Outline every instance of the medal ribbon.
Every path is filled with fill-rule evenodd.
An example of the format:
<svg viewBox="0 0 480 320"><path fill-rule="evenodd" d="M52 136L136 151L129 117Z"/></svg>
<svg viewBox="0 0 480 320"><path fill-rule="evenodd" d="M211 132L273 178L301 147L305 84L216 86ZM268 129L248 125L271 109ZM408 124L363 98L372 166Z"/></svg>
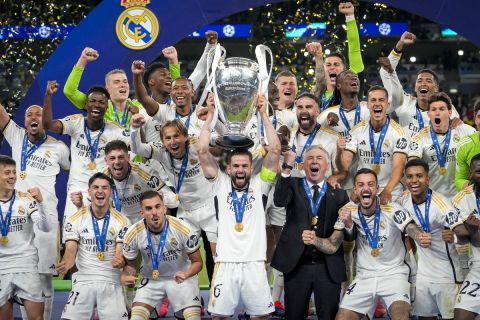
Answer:
<svg viewBox="0 0 480 320"><path fill-rule="evenodd" d="M183 157L178 179L175 187L176 193L179 194L180 189L184 179L186 173L186 169L188 164L188 149L187 149L184 156ZM173 157L170 155L171 164L174 175L175 177L175 169L173 161Z"/></svg>
<svg viewBox="0 0 480 320"><path fill-rule="evenodd" d="M186 119L185 125L188 133L188 131L190 123L191 116L195 109L195 105L191 105L187 120ZM182 117L179 113L178 115L177 109L175 109L175 119L178 120Z"/></svg>
<svg viewBox="0 0 480 320"><path fill-rule="evenodd" d="M322 96L321 101L320 108L320 112L324 111L330 104L333 98L334 95L333 92L327 100L326 96L326 91L325 91Z"/></svg>
<svg viewBox="0 0 480 320"><path fill-rule="evenodd" d="M232 194L232 203L234 208L235 216L236 223L242 223L246 204L248 195L248 185L247 188L242 195L242 197L240 201L239 200L236 191L232 189L231 196Z"/></svg>
<svg viewBox="0 0 480 320"><path fill-rule="evenodd" d="M117 188L116 187L115 181L112 176L111 177L114 182L112 186L112 194L114 206L117 211L121 212L122 205ZM131 167L129 163L128 167L128 171L126 179L128 184L128 179L130 175L131 171Z"/></svg>
<svg viewBox="0 0 480 320"><path fill-rule="evenodd" d="M303 183L303 187L307 196L308 197L313 216L316 217L318 216L318 210L320 206L320 203L322 199L326 192L327 186L326 182L325 181L319 193L318 199L313 199L313 195L312 194L311 189L308 185L306 178L304 177L302 181Z"/></svg>
<svg viewBox="0 0 480 320"><path fill-rule="evenodd" d="M424 128L424 123L422 114L420 110L420 106L419 108L418 103L417 101L415 108L416 112L416 115L418 122L420 130Z"/></svg>
<svg viewBox="0 0 480 320"><path fill-rule="evenodd" d="M295 161L295 162L300 163L303 161L303 157L305 150L307 150L310 146L312 143L314 139L316 134L320 128L320 125L317 123L314 129L310 134L300 154L301 155L296 156ZM294 152L296 151L296 147L294 144L293 148L292 148ZM296 136L298 136L299 131L297 131Z"/></svg>
<svg viewBox="0 0 480 320"><path fill-rule="evenodd" d="M374 223L373 234L371 233L365 218L362 212L361 211L361 206L359 203L358 208L359 218L365 233L367 239L372 249L376 249L378 247L379 233L380 211L379 200L377 196L376 202L377 201L375 210L374 215Z"/></svg>
<svg viewBox="0 0 480 320"><path fill-rule="evenodd" d="M446 134L444 142L444 147L443 151L442 151L436 134L432 127L430 127L430 133L433 143L437 157L438 161L440 167L443 168L446 166L446 158L450 143L451 137L451 131L450 126Z"/></svg>
<svg viewBox="0 0 480 320"><path fill-rule="evenodd" d="M275 130L277 126L277 115L276 110L273 110L272 124L274 128ZM261 136L263 137L265 136L264 132L264 128L263 119L261 122Z"/></svg>
<svg viewBox="0 0 480 320"><path fill-rule="evenodd" d="M165 245L168 232L169 225L168 218L167 220L165 216L165 224L161 235L157 249L158 250L154 250L153 246L154 247L151 234L149 230L145 218L144 220L145 228L146 226L147 239L149 247L150 255L151 257L153 270L158 270Z"/></svg>
<svg viewBox="0 0 480 320"><path fill-rule="evenodd" d="M340 103L339 110L339 114L341 119L348 131L352 130L351 129L350 125L346 117L343 107L342 103ZM355 111L354 126L360 122L360 118L361 112L360 104L359 102L355 108Z"/></svg>
<svg viewBox="0 0 480 320"><path fill-rule="evenodd" d="M369 134L370 144L371 150L374 155L373 163L377 165L380 163L381 154L381 150L383 142L389 126L390 121L390 117L388 116L387 115L387 119L382 129L378 140L377 146L375 147L374 135L372 127L370 123L369 130Z"/></svg>
<svg viewBox="0 0 480 320"><path fill-rule="evenodd" d="M116 122L120 124L123 128L127 128L128 112L128 102L127 100L126 104L122 117L122 118L121 122L117 110L112 100L112 104L115 118Z"/></svg>
<svg viewBox="0 0 480 320"><path fill-rule="evenodd" d="M412 200L413 205L415 213L424 232L430 232L429 221L429 212L432 194L432 190L428 187L427 192L425 204L425 217L423 217L420 209L416 203Z"/></svg>
<svg viewBox="0 0 480 320"><path fill-rule="evenodd" d="M31 146L31 148L27 150L28 144L28 137L26 133L23 140L23 141L21 153L21 157L20 168L21 172L26 170L26 166L27 160L47 139L47 135L45 133L45 136Z"/></svg>
<svg viewBox="0 0 480 320"><path fill-rule="evenodd" d="M12 213L13 206L15 199L15 189L10 199L10 204L7 212L6 213L5 218L4 218L2 210L0 205L0 231L2 236L4 237L8 235L9 229Z"/></svg>
<svg viewBox="0 0 480 320"><path fill-rule="evenodd" d="M90 208L92 222L95 236L96 244L98 252L105 252L105 251L108 229L110 217L110 211L107 212L104 218L105 219L102 228L102 232L100 233L98 222L98 221L94 215L91 206Z"/></svg>
<svg viewBox="0 0 480 320"><path fill-rule="evenodd" d="M477 215L480 215L480 198L478 197L478 193L477 193L478 191L476 187L474 189L475 193L477 208Z"/></svg>
<svg viewBox="0 0 480 320"><path fill-rule="evenodd" d="M84 126L84 131L87 142L90 148L90 158L91 162L94 162L96 158L97 154L98 147L101 135L102 135L105 129L105 122L103 122L101 129L92 145L92 141L91 138L90 129L87 127L86 120Z"/></svg>

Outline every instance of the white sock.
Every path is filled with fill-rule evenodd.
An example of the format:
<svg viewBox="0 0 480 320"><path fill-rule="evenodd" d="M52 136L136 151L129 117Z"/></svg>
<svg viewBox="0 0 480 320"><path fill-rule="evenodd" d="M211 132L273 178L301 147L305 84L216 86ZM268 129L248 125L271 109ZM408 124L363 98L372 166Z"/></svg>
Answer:
<svg viewBox="0 0 480 320"><path fill-rule="evenodd" d="M273 269L274 279L274 283L272 293L272 299L274 302L278 300L280 300L284 287L284 274L275 269Z"/></svg>

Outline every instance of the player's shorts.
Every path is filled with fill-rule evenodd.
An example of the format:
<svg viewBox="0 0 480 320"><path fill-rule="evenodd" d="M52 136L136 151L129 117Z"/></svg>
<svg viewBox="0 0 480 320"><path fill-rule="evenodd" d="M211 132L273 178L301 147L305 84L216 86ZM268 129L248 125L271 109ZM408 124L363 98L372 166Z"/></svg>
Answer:
<svg viewBox="0 0 480 320"><path fill-rule="evenodd" d="M0 274L0 306L5 305L9 299L13 298L16 300L22 299L37 302L43 302L44 299L42 295L42 284L40 279L40 275L36 272L23 272L21 273L16 273Z"/></svg>
<svg viewBox="0 0 480 320"><path fill-rule="evenodd" d="M186 209L180 206L177 212L177 217L186 220L195 227L205 232L209 241L215 243L217 242L217 220L215 215L215 211L213 198L207 200L202 204L198 207L194 209Z"/></svg>
<svg viewBox="0 0 480 320"><path fill-rule="evenodd" d="M46 232L40 231L36 225L34 225L34 234L35 232L34 244L37 249L38 253L39 260L38 265L38 272L42 274L48 274L57 275L56 267L55 267L58 261L59 245L59 226L57 222L51 223L52 227L50 231Z"/></svg>
<svg viewBox="0 0 480 320"><path fill-rule="evenodd" d="M286 208L284 207L276 207L272 202L272 206L269 207L266 211L266 226L270 225L283 227L285 223L286 217Z"/></svg>
<svg viewBox="0 0 480 320"><path fill-rule="evenodd" d="M410 284L405 275L392 275L390 276L376 277L361 279L354 279L346 291L344 296L340 304L340 308L347 309L373 318L373 314L376 306L376 301L380 298L382 298L386 305L387 309L396 301L403 301L410 304Z"/></svg>
<svg viewBox="0 0 480 320"><path fill-rule="evenodd" d="M246 313L252 316L256 316L267 315L274 311L274 307L269 286L264 262L262 261L240 263L220 262L216 263L211 285L208 311L214 315L223 316L232 316L240 300L243 303Z"/></svg>
<svg viewBox="0 0 480 320"><path fill-rule="evenodd" d="M471 268L458 293L456 298L455 309L461 309L480 314L480 268L478 267Z"/></svg>
<svg viewBox="0 0 480 320"><path fill-rule="evenodd" d="M162 303L163 299L167 296L175 313L189 307L201 307L199 285L197 276L193 276L181 283L177 283L172 277L160 277L156 280L144 278L140 281L133 303L138 302L146 304L154 307Z"/></svg>
<svg viewBox="0 0 480 320"><path fill-rule="evenodd" d="M91 320L95 306L100 319L105 320L113 320L128 319L128 315L124 299L122 286L111 282L97 281L80 281L72 280L72 289L70 292L62 314L62 319L77 320Z"/></svg>
<svg viewBox="0 0 480 320"><path fill-rule="evenodd" d="M453 283L436 283L417 278L416 287L415 301L413 305L413 314L418 316L427 317L435 317L440 313L443 319L453 319L454 315L454 309L455 299L459 288L457 284Z"/></svg>

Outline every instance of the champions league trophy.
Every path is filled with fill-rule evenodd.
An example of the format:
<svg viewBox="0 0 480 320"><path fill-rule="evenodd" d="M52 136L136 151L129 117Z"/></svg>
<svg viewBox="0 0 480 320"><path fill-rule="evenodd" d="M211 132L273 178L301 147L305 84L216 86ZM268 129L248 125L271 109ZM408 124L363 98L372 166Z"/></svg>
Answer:
<svg viewBox="0 0 480 320"><path fill-rule="evenodd" d="M245 130L256 110L254 103L257 93L266 94L270 75L267 71L265 57L265 52L269 52L272 58L270 49L264 45L257 46L256 52L258 63L247 58L235 57L228 58L221 62L220 49L219 44L212 63L211 84L215 97L215 115L214 119L218 119L226 126L227 132L216 139L216 144L224 149L250 148L256 143L245 134Z"/></svg>

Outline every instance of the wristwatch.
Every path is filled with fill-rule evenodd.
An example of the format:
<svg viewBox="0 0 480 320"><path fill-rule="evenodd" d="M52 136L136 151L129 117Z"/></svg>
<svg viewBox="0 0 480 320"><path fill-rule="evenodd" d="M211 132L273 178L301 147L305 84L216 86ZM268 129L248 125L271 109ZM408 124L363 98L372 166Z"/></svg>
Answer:
<svg viewBox="0 0 480 320"><path fill-rule="evenodd" d="M288 169L293 170L293 166L290 165L284 162L281 167L283 168L281 169Z"/></svg>

